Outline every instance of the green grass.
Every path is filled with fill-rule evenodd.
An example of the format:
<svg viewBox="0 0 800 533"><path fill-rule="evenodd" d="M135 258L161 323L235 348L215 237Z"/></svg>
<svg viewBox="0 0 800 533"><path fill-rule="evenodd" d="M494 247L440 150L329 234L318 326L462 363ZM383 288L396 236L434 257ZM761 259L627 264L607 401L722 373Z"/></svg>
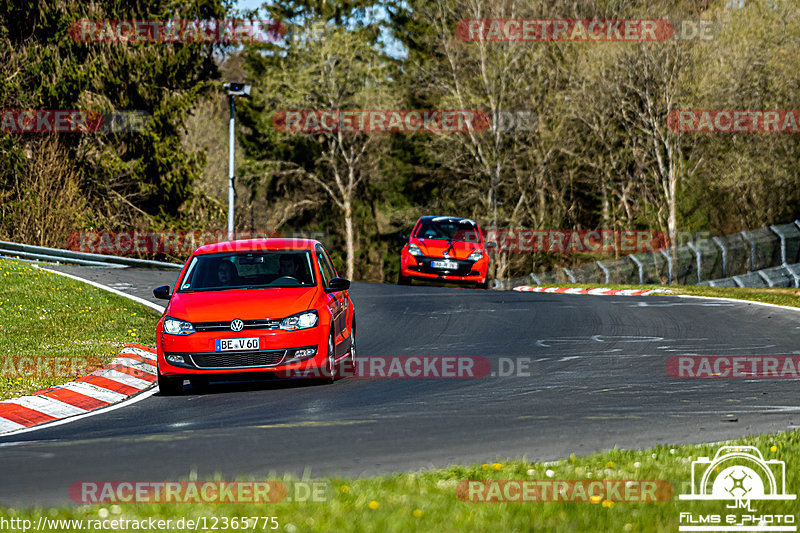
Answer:
<svg viewBox="0 0 800 533"><path fill-rule="evenodd" d="M275 516L279 524L278 531L398 531L452 532L471 531L592 531L649 532L678 530L680 512L727 514L724 502L695 502L678 500L678 494L690 491L691 461L700 456L712 457L721 442L714 445L661 446L642 451L616 450L583 457L572 457L552 463L532 463L518 460L505 463L451 467L446 469L358 479L327 479L333 488L331 497L323 503L235 504L118 504L88 505L54 508L0 509L0 517L26 518L35 522L41 516L58 519L150 518L167 519L214 517ZM674 495L670 501L653 503L606 502L590 503L537 502L521 503L475 503L462 501L456 495L458 481L488 479L543 480L665 480L674 486ZM766 460L777 459L786 462L787 493L800 493L800 431L772 435L741 438L729 444L757 446ZM757 514L790 514L797 511L797 501L753 501Z"/></svg>
<svg viewBox="0 0 800 533"><path fill-rule="evenodd" d="M94 364L107 364L127 342L153 343L153 333L159 316L154 310L125 298L74 280L38 269L30 263L0 258L0 370L0 399L15 397L68 381L91 370ZM30 358L38 363L48 359L57 358L61 368L36 366L32 363L21 363L21 358Z"/></svg>

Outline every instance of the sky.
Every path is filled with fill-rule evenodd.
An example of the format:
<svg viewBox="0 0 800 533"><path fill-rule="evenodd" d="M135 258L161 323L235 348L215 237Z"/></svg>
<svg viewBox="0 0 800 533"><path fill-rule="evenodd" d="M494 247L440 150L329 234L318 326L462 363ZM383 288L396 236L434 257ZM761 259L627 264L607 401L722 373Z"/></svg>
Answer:
<svg viewBox="0 0 800 533"><path fill-rule="evenodd" d="M385 30L379 41L384 45L385 51L389 56L400 59L405 58L406 52L402 44L395 39ZM235 4L235 8L239 10L251 10L258 9L269 0L238 0ZM386 18L387 14L385 10L379 9L374 14L379 18Z"/></svg>

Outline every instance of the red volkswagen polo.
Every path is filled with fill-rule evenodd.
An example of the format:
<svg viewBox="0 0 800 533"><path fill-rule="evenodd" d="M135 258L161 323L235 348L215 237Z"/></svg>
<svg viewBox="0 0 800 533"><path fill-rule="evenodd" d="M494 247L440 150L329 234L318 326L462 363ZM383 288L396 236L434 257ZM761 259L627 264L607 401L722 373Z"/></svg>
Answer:
<svg viewBox="0 0 800 533"><path fill-rule="evenodd" d="M483 288L488 288L488 276L489 258L486 250L494 243L485 243L482 233L478 225L470 219L442 216L423 216L416 223L408 241L401 251L401 267L398 284L409 285L412 279L451 282L472 282Z"/></svg>
<svg viewBox="0 0 800 533"><path fill-rule="evenodd" d="M180 274L174 292L166 285L153 290L155 297L170 300L157 326L158 382L161 393L167 395L180 394L185 378L195 385L205 384L211 376L223 379L235 374L268 373L283 375L311 375L334 381L339 366L348 361L354 364L356 355L356 328L353 303L349 294L350 281L338 277L326 249L318 241L295 239L258 239L217 243L199 247L188 260Z"/></svg>

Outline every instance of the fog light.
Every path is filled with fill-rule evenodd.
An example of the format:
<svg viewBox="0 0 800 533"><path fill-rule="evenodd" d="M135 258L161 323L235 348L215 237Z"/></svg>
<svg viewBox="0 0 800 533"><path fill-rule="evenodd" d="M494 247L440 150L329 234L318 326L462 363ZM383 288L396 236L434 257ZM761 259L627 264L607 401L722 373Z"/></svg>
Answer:
<svg viewBox="0 0 800 533"><path fill-rule="evenodd" d="M185 364L184 357L179 355L168 355L167 354L166 359L168 362L173 363Z"/></svg>
<svg viewBox="0 0 800 533"><path fill-rule="evenodd" d="M306 348L304 349L299 349L294 351L293 359L307 359L313 357L316 353L316 348Z"/></svg>

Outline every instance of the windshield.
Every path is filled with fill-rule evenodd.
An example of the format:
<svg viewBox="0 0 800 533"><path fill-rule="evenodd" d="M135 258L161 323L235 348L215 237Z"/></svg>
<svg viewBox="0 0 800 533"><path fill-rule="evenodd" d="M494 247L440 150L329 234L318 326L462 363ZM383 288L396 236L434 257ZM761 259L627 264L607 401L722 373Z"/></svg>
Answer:
<svg viewBox="0 0 800 533"><path fill-rule="evenodd" d="M427 239L478 243L480 241L475 224L472 221L464 219L427 219L422 221L413 237L420 239Z"/></svg>
<svg viewBox="0 0 800 533"><path fill-rule="evenodd" d="M180 286L179 292L212 291L257 288L283 288L313 286L315 282L310 253L306 251L289 251L265 252L246 252L200 255L194 257Z"/></svg>

